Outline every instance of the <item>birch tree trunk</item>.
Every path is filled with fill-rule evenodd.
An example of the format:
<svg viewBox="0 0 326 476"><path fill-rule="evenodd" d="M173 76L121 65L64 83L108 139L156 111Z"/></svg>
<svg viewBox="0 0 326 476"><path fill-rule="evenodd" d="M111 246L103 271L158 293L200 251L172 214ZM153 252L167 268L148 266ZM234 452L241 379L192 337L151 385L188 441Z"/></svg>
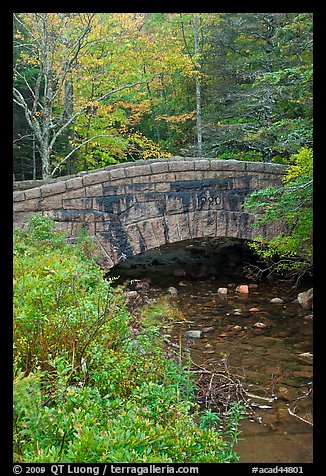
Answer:
<svg viewBox="0 0 326 476"><path fill-rule="evenodd" d="M74 92L73 83L73 76L71 72L70 72L65 81L64 86L64 119L67 120L71 118L74 112L73 107ZM70 154L73 149L72 143L74 136L73 121L71 125L68 129L67 127L66 142L65 153L66 155ZM72 174L73 172L72 168L73 154L72 154L67 165L68 169L68 174Z"/></svg>
<svg viewBox="0 0 326 476"><path fill-rule="evenodd" d="M43 73L45 82L44 89L42 132L43 142L41 150L42 166L42 178L46 179L50 177L50 157L51 153L50 140L50 129L52 121L53 91L53 86L52 67L50 55L50 35L48 29L48 23L47 14L43 14L45 18L43 24L44 30L42 56Z"/></svg>
<svg viewBox="0 0 326 476"><path fill-rule="evenodd" d="M34 104L30 105L28 99L15 87L13 88L14 102L22 107L28 124L32 130L36 141L42 164L42 179L50 178L52 169L51 158L57 138L63 133L69 131L73 123L73 97L72 68L91 29L91 24L94 14L87 15L86 22L79 35L70 49L64 34L64 29L61 24L61 37L56 30L56 26L50 13L34 13L33 16L34 24L24 23L24 19L15 14L13 18L23 27L32 47L28 51L32 51L31 57L34 61L39 71L35 84L22 74L19 68L15 69L15 73L23 79L33 99ZM64 112L54 111L55 100L62 94L62 89L64 96ZM55 57L60 46L64 60L61 65ZM69 150L68 157L72 156ZM84 111L82 107L80 114ZM67 46L62 47L63 43ZM24 50L25 43L22 47Z"/></svg>
<svg viewBox="0 0 326 476"><path fill-rule="evenodd" d="M199 76L198 68L196 65L195 87L196 85L196 122L197 144L197 149L199 157L203 156L202 155L202 118L201 95L201 86ZM196 56L199 54L199 14L194 12L194 52Z"/></svg>
<svg viewBox="0 0 326 476"><path fill-rule="evenodd" d="M33 163L33 180L35 180L37 176L36 173L36 146L35 135L33 132L32 139L32 145Z"/></svg>

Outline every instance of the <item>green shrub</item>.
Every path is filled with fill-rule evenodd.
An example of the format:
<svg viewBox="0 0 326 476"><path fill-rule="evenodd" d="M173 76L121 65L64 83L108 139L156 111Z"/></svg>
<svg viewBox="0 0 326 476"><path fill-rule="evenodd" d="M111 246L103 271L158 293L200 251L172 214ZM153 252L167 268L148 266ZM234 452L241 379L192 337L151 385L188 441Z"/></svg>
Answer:
<svg viewBox="0 0 326 476"><path fill-rule="evenodd" d="M265 225L271 226L272 223L278 231L274 237L268 240L262 236L257 237L254 243L250 245L257 255L269 264L275 262L274 270L281 272L294 272L298 274L311 273L313 257L313 150L303 147L298 153L291 156L292 165L288 169L287 173L284 178L284 187L270 187L253 192L245 201L245 207L255 214L254 227L259 227L263 230Z"/></svg>
<svg viewBox="0 0 326 476"><path fill-rule="evenodd" d="M233 450L233 441L223 435L213 426L201 425L199 410L192 397L193 382L179 362L166 358L160 336L148 323L142 324L128 312L121 289L112 287L112 281L103 279L103 273L92 258L84 253L85 242L81 239L76 245L67 244L63 234L53 232L49 218L34 217L27 231L19 230L14 235L14 444L14 461L19 462L40 463L53 462L213 462L235 461L237 457Z"/></svg>

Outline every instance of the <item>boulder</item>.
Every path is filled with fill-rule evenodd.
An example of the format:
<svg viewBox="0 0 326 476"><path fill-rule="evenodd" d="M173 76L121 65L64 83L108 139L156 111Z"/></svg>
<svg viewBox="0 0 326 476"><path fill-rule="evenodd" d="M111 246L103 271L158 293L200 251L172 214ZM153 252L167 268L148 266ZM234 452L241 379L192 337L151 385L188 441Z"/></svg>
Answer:
<svg viewBox="0 0 326 476"><path fill-rule="evenodd" d="M280 304L284 303L283 299L276 297L277 298L273 298L269 301L272 303L275 303Z"/></svg>
<svg viewBox="0 0 326 476"><path fill-rule="evenodd" d="M309 310L313 309L313 288L310 288L310 289L304 292L298 294L298 301L301 307L305 310Z"/></svg>
<svg viewBox="0 0 326 476"><path fill-rule="evenodd" d="M245 294L248 294L249 292L249 286L245 284L243 284L238 286L237 285L236 292L237 292Z"/></svg>

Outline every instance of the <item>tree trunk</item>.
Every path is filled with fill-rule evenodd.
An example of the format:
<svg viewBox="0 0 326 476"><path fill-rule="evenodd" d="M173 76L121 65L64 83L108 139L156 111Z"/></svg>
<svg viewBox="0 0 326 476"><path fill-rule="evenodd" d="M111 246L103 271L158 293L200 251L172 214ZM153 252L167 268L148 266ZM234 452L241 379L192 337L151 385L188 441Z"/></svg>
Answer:
<svg viewBox="0 0 326 476"><path fill-rule="evenodd" d="M49 178L50 178L51 174L50 165L50 157L51 153L49 147L43 145L42 150L41 148L40 152L42 163L42 179L45 180Z"/></svg>
<svg viewBox="0 0 326 476"><path fill-rule="evenodd" d="M21 180L25 180L24 165L23 156L21 156Z"/></svg>
<svg viewBox="0 0 326 476"><path fill-rule="evenodd" d="M43 41L42 60L44 80L44 93L42 129L42 144L40 149L42 164L42 178L46 179L50 177L50 157L51 153L50 142L50 128L52 120L53 87L52 68L50 46L51 41L50 37L48 18L48 14L46 13L43 20Z"/></svg>
<svg viewBox="0 0 326 476"><path fill-rule="evenodd" d="M73 99L74 95L73 80L72 75L70 70L70 73L66 79L64 86L64 120L67 120L71 118L73 114ZM72 143L74 136L73 121L70 126L67 130L66 138L65 155L67 155L71 152L73 148ZM72 174L73 155L71 155L67 164L67 173Z"/></svg>
<svg viewBox="0 0 326 476"><path fill-rule="evenodd" d="M199 157L203 156L202 155L202 119L201 96L201 88L197 65L196 68L196 77L195 81L196 87L196 121L197 143L197 149ZM195 12L194 17L194 50L196 56L199 52L199 14Z"/></svg>
<svg viewBox="0 0 326 476"><path fill-rule="evenodd" d="M164 106L164 113L166 114L169 108L168 107L167 99L165 89L164 77L164 73L162 73L161 76L161 83L162 87L161 96L163 98ZM170 146L172 143L172 138L170 126L168 121L166 121L166 126L169 139L170 143Z"/></svg>
<svg viewBox="0 0 326 476"><path fill-rule="evenodd" d="M160 134L159 125L156 119L156 115L155 108L152 96L152 94L149 83L147 82L146 81L146 86L150 103L152 116L155 129L158 142L160 142L161 138ZM146 67L144 65L143 69L145 75L146 73Z"/></svg>
<svg viewBox="0 0 326 476"><path fill-rule="evenodd" d="M266 53L267 59L266 66L266 70L269 74L273 72L273 61L275 53L274 52L275 47L274 43L275 27L273 15L267 15L264 19L267 26L266 39ZM271 127L273 122L273 106L274 102L273 97L273 90L271 85L267 91L266 95L266 99L265 120L265 125L267 129ZM271 147L266 147L263 153L263 162L267 163L272 162L272 151Z"/></svg>
<svg viewBox="0 0 326 476"><path fill-rule="evenodd" d="M35 134L33 133L32 143L33 159L33 180L37 179L36 178L36 147L35 138Z"/></svg>

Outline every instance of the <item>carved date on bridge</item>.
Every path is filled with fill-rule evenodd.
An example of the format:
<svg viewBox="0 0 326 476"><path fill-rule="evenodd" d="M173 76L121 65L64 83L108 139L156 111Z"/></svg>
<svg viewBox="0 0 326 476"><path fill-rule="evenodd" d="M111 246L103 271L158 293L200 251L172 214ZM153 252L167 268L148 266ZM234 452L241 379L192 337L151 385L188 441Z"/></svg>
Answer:
<svg viewBox="0 0 326 476"><path fill-rule="evenodd" d="M199 210L206 209L210 209L221 208L222 204L222 200L221 196L217 191L213 190L209 191L210 190L206 190L205 192L200 193L197 197L197 207Z"/></svg>

